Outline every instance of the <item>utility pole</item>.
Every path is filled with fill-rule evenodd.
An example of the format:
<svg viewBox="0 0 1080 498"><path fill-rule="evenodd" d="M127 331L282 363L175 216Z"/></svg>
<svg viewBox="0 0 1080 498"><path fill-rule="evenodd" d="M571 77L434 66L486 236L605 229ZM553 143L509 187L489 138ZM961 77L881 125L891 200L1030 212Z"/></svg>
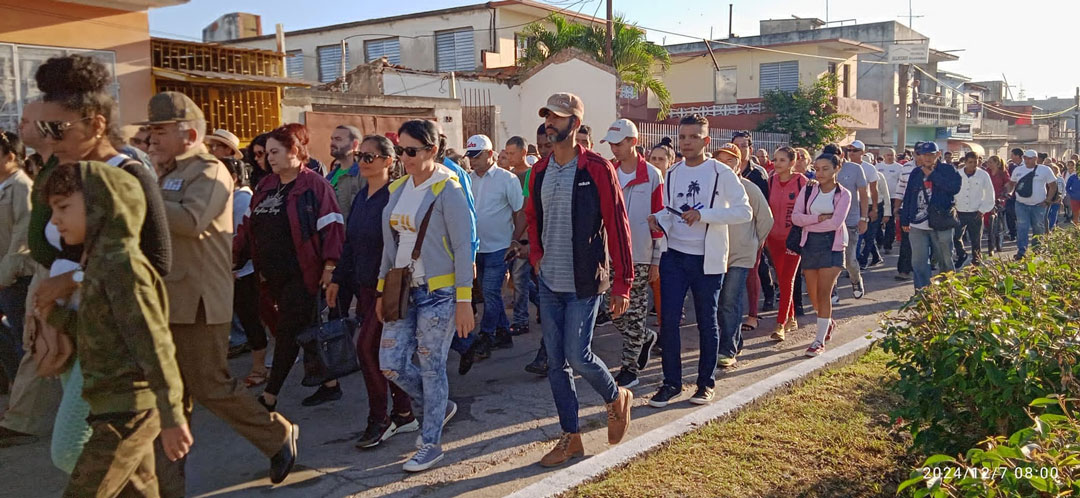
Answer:
<svg viewBox="0 0 1080 498"><path fill-rule="evenodd" d="M729 30L728 39L732 39L734 37L733 32L733 4L729 4Z"/></svg>
<svg viewBox="0 0 1080 498"><path fill-rule="evenodd" d="M613 16L613 0L606 0L606 26L605 49L605 56L606 62L609 66L613 66Z"/></svg>
<svg viewBox="0 0 1080 498"><path fill-rule="evenodd" d="M1080 87L1077 87L1076 91L1074 104L1077 106L1074 110L1074 145L1073 154L1080 153Z"/></svg>
<svg viewBox="0 0 1080 498"><path fill-rule="evenodd" d="M909 94L909 64L900 64L899 67L899 114L899 123L897 129L897 142L898 154L902 153L906 148L906 130L908 118L908 107L907 102Z"/></svg>

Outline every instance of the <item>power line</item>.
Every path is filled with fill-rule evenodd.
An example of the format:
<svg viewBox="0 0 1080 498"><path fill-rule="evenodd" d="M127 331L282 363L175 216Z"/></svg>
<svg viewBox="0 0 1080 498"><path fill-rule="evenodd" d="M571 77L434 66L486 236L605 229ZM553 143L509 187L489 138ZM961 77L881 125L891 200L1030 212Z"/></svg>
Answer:
<svg viewBox="0 0 1080 498"><path fill-rule="evenodd" d="M985 103L980 104L996 113L1008 117L1029 119L1033 120L1042 119L1047 119L1060 116L1072 111L1078 107L1075 105L1063 110L1053 113L1037 115L1035 114L1025 114L1001 108ZM964 92L942 81L920 67L913 65L914 68L936 82L959 93L963 94Z"/></svg>

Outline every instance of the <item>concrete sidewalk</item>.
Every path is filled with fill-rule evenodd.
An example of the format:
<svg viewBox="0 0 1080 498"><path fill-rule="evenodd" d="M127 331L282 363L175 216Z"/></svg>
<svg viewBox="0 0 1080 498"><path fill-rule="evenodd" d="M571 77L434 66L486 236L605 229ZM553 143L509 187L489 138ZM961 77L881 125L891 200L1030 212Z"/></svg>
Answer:
<svg viewBox="0 0 1080 498"><path fill-rule="evenodd" d="M283 391L277 408L301 427L299 464L285 484L272 489L276 497L404 496L506 496L553 473L535 464L561 434L547 380L521 370L534 357L540 338L539 326L533 324L531 333L516 338L513 349L495 351L490 359L476 364L466 377L456 374L458 356L451 353L449 362L451 398L459 404L459 413L445 428L443 441L446 458L440 466L419 474L406 474L400 466L414 451L415 433L398 435L369 452L353 447L365 428L367 412L365 391L359 374L343 379L344 399L307 409L299 401L313 390L299 386L302 368L297 364ZM195 444L188 462L188 490L192 496L254 496L270 492L267 459L215 417L199 407L192 422ZM745 348L735 369L717 372L717 399L805 361L802 354L813 337L814 313L807 303L808 315L799 321L804 326L781 344L768 339L775 322L775 313L764 313L760 328L745 335ZM849 283L842 277L839 287L842 300L833 313L840 325L829 347L838 347L876 328L881 313L899 308L913 293L912 282L895 282L895 250L884 265L864 272L867 295L858 301L851 297ZM634 445L634 438L698 409L687 402L697 370L697 334L692 306L688 300L683 330L685 396L665 409L647 407L647 399L658 389L661 376L659 358L654 358L640 376L641 383L633 389L635 395L632 424L622 445ZM0 497L58 496L67 478L50 464L48 440L33 445L0 450ZM601 399L585 382L578 382L586 455L594 455L606 450L606 415ZM593 348L613 372L617 372L622 338L611 324L598 327ZM250 364L250 355L231 361L234 376L244 376Z"/></svg>

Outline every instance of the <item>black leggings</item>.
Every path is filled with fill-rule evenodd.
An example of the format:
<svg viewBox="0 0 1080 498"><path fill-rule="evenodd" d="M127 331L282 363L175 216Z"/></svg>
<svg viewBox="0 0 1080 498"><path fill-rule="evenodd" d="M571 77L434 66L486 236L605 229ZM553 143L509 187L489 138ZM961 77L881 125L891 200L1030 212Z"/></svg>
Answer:
<svg viewBox="0 0 1080 498"><path fill-rule="evenodd" d="M265 328L259 316L258 303L258 283L255 273L235 280L234 287L234 311L238 318L247 338L247 344L252 350L257 351L266 349L268 340Z"/></svg>
<svg viewBox="0 0 1080 498"><path fill-rule="evenodd" d="M265 293L274 305L273 313L276 313L275 347L272 366L265 392L277 396L297 357L300 347L296 340L297 335L316 321L316 298L307 292L302 275L297 275L281 282L268 281L263 283L260 290Z"/></svg>

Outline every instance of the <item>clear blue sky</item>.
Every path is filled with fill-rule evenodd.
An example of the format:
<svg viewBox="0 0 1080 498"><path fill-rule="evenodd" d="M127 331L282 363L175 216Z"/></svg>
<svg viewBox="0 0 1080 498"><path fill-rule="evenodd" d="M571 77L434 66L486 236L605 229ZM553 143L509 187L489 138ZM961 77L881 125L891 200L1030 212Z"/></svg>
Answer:
<svg viewBox="0 0 1080 498"><path fill-rule="evenodd" d="M910 0L915 15L925 16L913 20L913 28L930 37L932 47L941 50L963 49L959 61L941 64L941 69L967 75L977 80L999 80L1004 72L1016 96L1022 86L1027 97L1071 97L1080 83L1080 67L1070 56L1074 50L1080 2L1073 0L985 0L979 3L956 0ZM264 33L272 32L275 23L282 23L289 30L479 3L483 0L414 0L406 2L386 2L371 0L192 0L185 5L150 10L151 35L187 39L200 39L202 28L222 14L240 11L262 15ZM758 20L792 16L826 18L826 4L829 20L854 19L860 23L896 20L907 23L908 0L730 0L734 5L734 33L748 37L758 34ZM715 38L723 38L728 26L728 2L720 0L614 0L616 12L645 27L686 34L697 38L708 37L711 29ZM603 0L548 0L560 8L569 7L576 12L603 15ZM678 43L690 39L650 32L649 38L655 42Z"/></svg>

